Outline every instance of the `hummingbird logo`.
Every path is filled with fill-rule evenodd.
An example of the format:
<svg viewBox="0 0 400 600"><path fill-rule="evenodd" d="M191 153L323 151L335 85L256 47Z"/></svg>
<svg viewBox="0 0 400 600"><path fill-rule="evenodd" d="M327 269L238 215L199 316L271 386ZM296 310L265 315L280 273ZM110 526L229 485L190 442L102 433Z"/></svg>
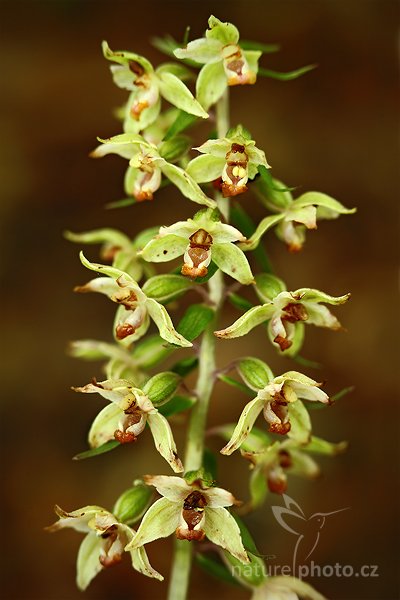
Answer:
<svg viewBox="0 0 400 600"><path fill-rule="evenodd" d="M297 536L293 557L293 573L296 573L296 565L302 564L311 556L318 544L320 537L320 533L325 524L327 517L349 509L348 507L325 513L318 512L307 518L299 505L291 498L283 493L283 499L286 506L275 506L271 507L274 515L277 521L284 529Z"/></svg>

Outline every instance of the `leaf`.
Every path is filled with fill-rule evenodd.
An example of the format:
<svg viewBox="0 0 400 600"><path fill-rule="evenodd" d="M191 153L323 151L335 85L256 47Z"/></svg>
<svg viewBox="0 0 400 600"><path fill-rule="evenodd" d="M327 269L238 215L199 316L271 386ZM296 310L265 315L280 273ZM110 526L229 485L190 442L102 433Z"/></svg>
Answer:
<svg viewBox="0 0 400 600"><path fill-rule="evenodd" d="M267 69L260 67L258 71L258 75L275 79L282 81L289 81L297 78L316 68L319 65L313 64L315 65L308 65L292 71L288 72L279 72Z"/></svg>
<svg viewBox="0 0 400 600"><path fill-rule="evenodd" d="M131 198L126 198L106 204L104 208L108 209L122 208L133 205L137 203L137 200L133 197L129 197Z"/></svg>
<svg viewBox="0 0 400 600"><path fill-rule="evenodd" d="M230 293L228 296L228 300L230 301L233 306L239 310L246 311L254 307L254 306L251 302L239 295L234 293Z"/></svg>
<svg viewBox="0 0 400 600"><path fill-rule="evenodd" d="M78 454L73 457L73 460L81 460L93 457L110 451L121 444L115 440L111 440L107 442L96 448L93 448Z"/></svg>
<svg viewBox="0 0 400 600"><path fill-rule="evenodd" d="M171 73L163 72L158 72L159 89L163 97L169 102L178 108L186 112L206 119L208 118L208 114L194 97L185 84L177 77Z"/></svg>
<svg viewBox="0 0 400 600"><path fill-rule="evenodd" d="M188 113L184 111L180 110L175 120L167 131L164 137L164 141L167 141L185 130L195 123L197 122L198 118L194 115Z"/></svg>
<svg viewBox="0 0 400 600"><path fill-rule="evenodd" d="M176 373L182 377L184 377L197 368L198 364L198 358L194 356L190 356L183 359L174 364L171 368L171 372L172 371Z"/></svg>
<svg viewBox="0 0 400 600"><path fill-rule="evenodd" d="M251 218L242 208L237 202L231 208L231 213L232 223L248 238L255 232L256 226ZM257 262L264 272L272 272L272 266L267 253L264 247L258 244L258 247L253 250Z"/></svg>
<svg viewBox="0 0 400 600"><path fill-rule="evenodd" d="M245 385L229 376L221 374L219 374L218 377L219 380L233 387L235 387L248 395L252 398L254 397L254 394L252 390Z"/></svg>
<svg viewBox="0 0 400 600"><path fill-rule="evenodd" d="M177 327L177 331L187 340L192 341L198 337L206 328L213 318L215 313L213 309L203 304L194 304L189 307L182 318Z"/></svg>
<svg viewBox="0 0 400 600"><path fill-rule="evenodd" d="M306 358L299 355L296 355L292 357L294 361L301 365L306 367L309 368L317 369L321 369L323 365L320 363Z"/></svg>
<svg viewBox="0 0 400 600"><path fill-rule="evenodd" d="M196 402L196 398L184 396L177 395L175 396L165 404L159 407L158 406L158 411L165 417L169 417L172 415L191 409Z"/></svg>
<svg viewBox="0 0 400 600"><path fill-rule="evenodd" d="M198 565L207 573L220 580L235 586L239 585L238 581L233 577L225 565L218 561L209 557L208 555L199 552L195 554L195 560Z"/></svg>
<svg viewBox="0 0 400 600"><path fill-rule="evenodd" d="M257 392L267 386L269 382L273 379L273 373L267 364L263 361L254 357L244 357L246 358L239 359L236 366L237 370L247 387Z"/></svg>
<svg viewBox="0 0 400 600"><path fill-rule="evenodd" d="M349 393L353 392L355 388L355 386L350 386L345 388L344 388L340 391L330 398L331 402L335 402L343 397Z"/></svg>

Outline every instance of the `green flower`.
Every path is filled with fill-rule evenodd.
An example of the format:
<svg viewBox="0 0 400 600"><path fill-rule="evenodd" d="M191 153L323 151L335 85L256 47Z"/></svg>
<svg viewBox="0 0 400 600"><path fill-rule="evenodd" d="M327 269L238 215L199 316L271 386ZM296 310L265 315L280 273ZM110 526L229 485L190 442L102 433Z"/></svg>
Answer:
<svg viewBox="0 0 400 600"><path fill-rule="evenodd" d="M290 191L279 181L273 179L269 187L261 177L258 184L261 192L260 197L263 204L270 210L277 214L266 216L259 224L255 232L242 247L243 250L252 250L257 247L263 235L271 228L276 226L275 232L279 239L286 243L290 252L300 252L305 241L306 230L317 229L317 220L328 219L337 219L339 215L356 213L356 209L348 209L335 199L323 193L310 191L303 194L294 200Z"/></svg>
<svg viewBox="0 0 400 600"><path fill-rule="evenodd" d="M162 65L155 70L147 59L134 53L122 51L113 52L104 40L102 47L105 58L118 64L111 66L114 82L118 87L131 91L125 110L124 131L128 132L137 133L141 131L156 120L160 112L162 97L181 110L199 117L207 119L208 115L186 86L181 80L190 77L190 72L181 65L167 64Z"/></svg>
<svg viewBox="0 0 400 600"><path fill-rule="evenodd" d="M326 598L319 593L311 586L302 580L289 576L271 576L260 586L253 588L253 593L250 600L298 600L303 597L306 600L326 600Z"/></svg>
<svg viewBox="0 0 400 600"><path fill-rule="evenodd" d="M235 227L220 222L218 211L206 209L198 212L193 219L176 223L168 227L161 227L158 236L149 242L142 251L141 255L145 260L155 262L163 262L171 260L184 254L184 263L181 273L192 278L203 277L209 272L207 268L212 260L221 270L240 282L247 285L254 281L249 264L244 254L233 242L246 239Z"/></svg>
<svg viewBox="0 0 400 600"><path fill-rule="evenodd" d="M228 86L248 84L255 84L258 68L258 60L263 52L258 51L242 50L239 44L239 31L233 24L221 21L212 15L208 21L209 28L205 33L205 37L189 42L185 48L174 50L175 56L180 59L190 59L204 65L200 71L196 84L196 97L205 110L218 101Z"/></svg>
<svg viewBox="0 0 400 600"><path fill-rule="evenodd" d="M105 140L99 140L103 142L90 155L96 158L111 154L116 154L129 160L129 167L126 173L124 183L125 191L129 196L133 196L137 201L152 200L154 192L159 189L163 174L179 189L184 196L197 203L212 207L216 206L215 202L206 196L194 179L182 169L163 158L157 146L148 142L140 135L130 134L121 134Z"/></svg>
<svg viewBox="0 0 400 600"><path fill-rule="evenodd" d="M271 299L262 294L262 289L257 285L256 290L262 300L269 300L262 305L251 308L228 328L214 332L216 336L225 339L239 337L246 334L258 325L268 320L268 334L272 343L282 351L286 351L297 342L296 338L302 331L302 324L305 323L337 330L341 328L341 324L337 319L322 303L334 305L340 305L348 300L350 294L337 297L333 297L321 291L309 288L301 288L292 292L282 291Z"/></svg>
<svg viewBox="0 0 400 600"><path fill-rule="evenodd" d="M145 480L148 485L154 486L162 497L149 508L142 521L137 533L125 549L130 550L140 547L144 544L170 535L175 532L176 536L180 539L201 541L206 537L212 542L226 550L243 563L248 563L249 559L243 546L239 528L234 518L225 507L233 505L237 502L230 492L220 488L207 486L202 480L197 480L190 484L181 478L168 476L145 476Z"/></svg>
<svg viewBox="0 0 400 600"><path fill-rule="evenodd" d="M144 336L150 326L150 317L154 321L159 330L161 337L168 342L183 347L189 347L193 345L177 332L165 307L152 298L148 298L133 278L125 272L110 266L93 263L87 260L81 251L80 256L81 261L84 266L106 276L96 278L90 281L86 285L76 287L74 291L83 292L98 292L107 296L114 302L120 305L117 311L114 323L114 336L117 341L127 346Z"/></svg>
<svg viewBox="0 0 400 600"><path fill-rule="evenodd" d="M259 165L269 168L264 152L256 147L256 143L242 126L238 126L228 131L227 136L221 139L209 140L196 149L203 155L194 158L188 165L186 171L195 181L201 183L222 179L221 190L224 197L235 196L246 191L248 178L253 179L257 174Z"/></svg>
<svg viewBox="0 0 400 600"><path fill-rule="evenodd" d="M107 380L99 383L95 381L83 387L74 388L76 392L91 393L98 393L111 403L104 408L95 419L89 432L89 443L92 448L98 447L110 440L115 439L121 443L133 443L143 431L147 422L153 436L156 449L170 465L175 472L183 472L183 466L177 455L176 447L170 426L167 420L155 407L146 393L142 389L133 386L129 381L122 380Z"/></svg>
<svg viewBox="0 0 400 600"><path fill-rule="evenodd" d="M66 528L71 528L87 534L80 545L77 560L77 584L80 590L85 590L96 575L102 570L120 562L124 552L125 547L135 536L136 532L124 523L119 522L113 514L98 506L86 506L69 513L63 510L59 506L55 506L55 511L59 518L57 522L47 528L48 531L53 532ZM129 550L133 568L145 575L162 581L163 577L151 567L144 547L138 547Z"/></svg>
<svg viewBox="0 0 400 600"><path fill-rule="evenodd" d="M320 384L308 377L296 371L289 371L280 376L273 379L263 388L259 390L256 397L245 406L229 442L221 451L222 454L230 455L241 446L248 436L258 416L262 412L271 432L283 435L287 433L292 439L301 444L309 443L311 431L311 422L308 412L299 398L329 404L329 398L326 393L319 389Z"/></svg>

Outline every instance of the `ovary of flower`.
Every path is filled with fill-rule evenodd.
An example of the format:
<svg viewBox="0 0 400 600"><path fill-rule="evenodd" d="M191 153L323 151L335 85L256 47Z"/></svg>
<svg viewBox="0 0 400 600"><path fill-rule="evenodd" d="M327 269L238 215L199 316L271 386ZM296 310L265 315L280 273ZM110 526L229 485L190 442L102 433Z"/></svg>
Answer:
<svg viewBox="0 0 400 600"><path fill-rule="evenodd" d="M56 505L54 510L60 519L52 525L46 528L48 532L55 532L65 528L71 528L86 534L79 549L77 561L77 584L80 590L85 590L93 579L102 569L115 565L121 561L125 547L133 538L136 532L126 525L118 521L113 514L98 506L86 506L68 513ZM145 575L162 581L163 577L151 567L144 547L139 547L130 551L133 568Z"/></svg>
<svg viewBox="0 0 400 600"><path fill-rule="evenodd" d="M216 487L209 487L199 480L190 485L183 479L177 477L163 476L145 476L145 483L154 486L162 497L150 507L144 517L136 535L125 550L130 550L157 539L166 537L174 533L178 539L202 541L206 537L212 542L220 546L244 563L248 563L249 559L243 546L238 525L232 516L225 507L233 505L237 502L230 492Z"/></svg>

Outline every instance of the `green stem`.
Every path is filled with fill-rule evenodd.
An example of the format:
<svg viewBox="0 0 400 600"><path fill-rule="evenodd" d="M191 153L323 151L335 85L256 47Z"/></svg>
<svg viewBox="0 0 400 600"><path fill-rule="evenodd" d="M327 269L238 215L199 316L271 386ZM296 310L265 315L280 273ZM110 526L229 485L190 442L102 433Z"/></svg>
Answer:
<svg viewBox="0 0 400 600"><path fill-rule="evenodd" d="M215 338L214 333L223 301L225 288L222 271L217 271L209 281L210 298L215 306L215 315L205 331L202 339L199 356L199 373L196 388L197 401L192 410L189 426L184 464L186 472L200 469L203 463L204 443L205 432L209 403L214 386L216 365L215 356ZM185 600L187 596L192 559L192 546L190 542L185 540L176 540L175 550L168 595L168 600ZM227 89L216 105L217 125L217 137L224 137L229 127L229 97ZM217 204L227 222L229 218L229 205L227 200L218 195Z"/></svg>

